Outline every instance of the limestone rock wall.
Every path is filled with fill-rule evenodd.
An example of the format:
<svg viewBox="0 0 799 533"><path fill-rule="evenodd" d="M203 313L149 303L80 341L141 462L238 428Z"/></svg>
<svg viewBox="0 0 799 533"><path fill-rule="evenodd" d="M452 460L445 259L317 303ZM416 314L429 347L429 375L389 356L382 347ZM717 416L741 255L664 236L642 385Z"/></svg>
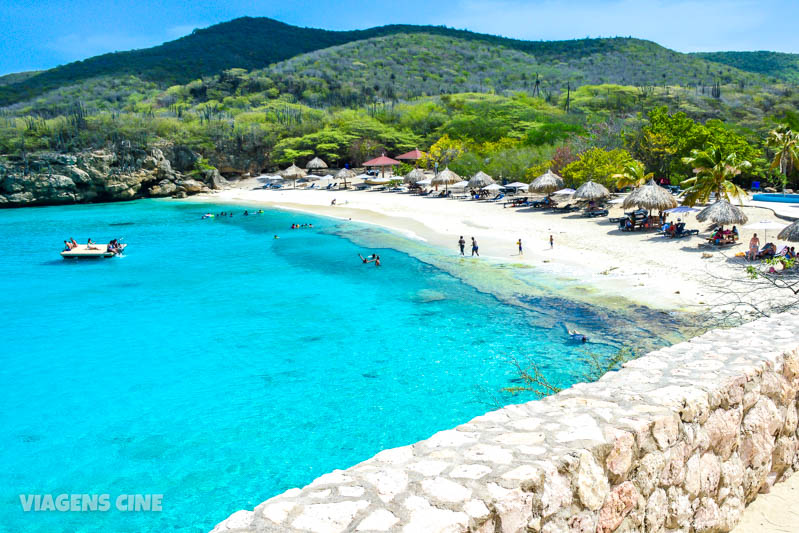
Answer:
<svg viewBox="0 0 799 533"><path fill-rule="evenodd" d="M0 159L0 207L7 207L117 201L144 197L183 196L222 187L226 182L215 168L189 174L198 156L186 149L164 146L166 153L160 148L153 148L148 151L130 151L123 154L102 150L72 154L42 153L29 156L26 160L15 158ZM173 168L172 159L180 169Z"/></svg>
<svg viewBox="0 0 799 533"><path fill-rule="evenodd" d="M387 450L351 468L326 474L302 489L292 489L257 506L254 511L240 510L215 527L213 533L310 531L315 532L373 531L514 533L518 532L567 533L651 532L710 533L731 531L748 503L799 468L797 420L797 391L799 387L799 316L783 315L760 320L734 329L712 331L693 340L650 353L591 384L579 384L544 400L505 407L409 446Z"/></svg>

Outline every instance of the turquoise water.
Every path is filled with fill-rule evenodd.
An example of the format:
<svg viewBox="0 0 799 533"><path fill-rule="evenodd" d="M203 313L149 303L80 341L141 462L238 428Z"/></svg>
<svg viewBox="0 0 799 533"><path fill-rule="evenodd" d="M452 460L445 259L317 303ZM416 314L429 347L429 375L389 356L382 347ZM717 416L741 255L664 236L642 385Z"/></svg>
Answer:
<svg viewBox="0 0 799 533"><path fill-rule="evenodd" d="M753 200L757 201L772 202L795 203L799 203L799 194L791 194L769 193L764 193L762 194L757 194L753 195Z"/></svg>
<svg viewBox="0 0 799 533"><path fill-rule="evenodd" d="M564 386L575 379L580 347L565 343L562 329L539 325L540 313L504 304L437 269L394 249L362 249L347 238L348 232L370 233L372 242L381 242L382 232L345 222L275 211L244 218L240 207L233 218L200 220L202 212L230 210L225 207L163 201L141 201L135 203L8 210L0 211L0 291L3 295L0 433L3 444L0 459L0 523L10 531L205 531L238 509L249 508L291 487L304 485L327 471L354 464L385 448L408 444L479 415L499 403L520 402L531 398L503 396L499 390L515 383L509 357L532 357L554 381ZM18 494L110 494L113 508L106 512L23 512ZM106 241L117 236L129 245L124 258L65 262L58 255L63 239ZM116 495L164 494L161 512L124 512L113 509ZM591 309L575 305L568 308L570 322L578 326L598 320ZM356 254L380 253L383 267L361 264ZM313 222L314 229L288 230L291 222ZM597 337L594 350L610 350Z"/></svg>

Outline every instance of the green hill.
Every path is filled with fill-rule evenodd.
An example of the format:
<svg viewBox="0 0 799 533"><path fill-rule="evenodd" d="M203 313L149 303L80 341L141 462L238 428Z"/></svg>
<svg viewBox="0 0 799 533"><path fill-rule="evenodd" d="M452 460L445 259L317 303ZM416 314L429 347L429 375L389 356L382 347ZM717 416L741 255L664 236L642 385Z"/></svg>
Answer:
<svg viewBox="0 0 799 533"><path fill-rule="evenodd" d="M530 43L525 47L512 42L491 42L459 37L421 33L403 33L353 42L297 56L255 73L272 79L283 92L289 92L313 105L365 103L372 95L387 100L460 92L534 90L538 80L540 90L546 95L566 88L568 83L573 88L587 84L656 85L686 86L736 83L749 84L763 82L761 76L669 50L651 42L632 39L602 39L553 43Z"/></svg>
<svg viewBox="0 0 799 533"><path fill-rule="evenodd" d="M707 60L750 72L762 74L770 77L775 81L788 81L794 83L799 82L799 54L782 53L765 51L755 51L753 52L724 52L698 53L693 55Z"/></svg>
<svg viewBox="0 0 799 533"><path fill-rule="evenodd" d="M132 76L157 83L162 87L184 83L231 68L258 69L307 53L382 37L421 34L456 39L495 48L494 55L511 51L533 56L535 64L556 67L575 79L585 82L648 83L654 84L677 83L713 83L718 77L722 83L757 79L757 75L740 71L730 66L720 67L701 58L668 50L653 43L632 38L586 39L547 42L517 40L436 26L391 25L356 31L332 31L292 26L272 19L244 17L196 31L189 35L152 48L106 54L61 66L0 85L0 107L27 100L56 88L77 84L93 78ZM433 49L429 58L433 58L443 50ZM391 50L395 54L403 51Z"/></svg>

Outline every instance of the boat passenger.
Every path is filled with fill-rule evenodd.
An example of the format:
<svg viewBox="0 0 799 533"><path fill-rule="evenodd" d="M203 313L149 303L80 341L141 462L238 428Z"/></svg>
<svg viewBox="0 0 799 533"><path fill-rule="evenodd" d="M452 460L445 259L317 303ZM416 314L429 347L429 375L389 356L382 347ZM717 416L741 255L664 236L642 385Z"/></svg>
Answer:
<svg viewBox="0 0 799 533"><path fill-rule="evenodd" d="M68 241L64 240L65 247L64 251L71 251L72 249L72 244Z"/></svg>

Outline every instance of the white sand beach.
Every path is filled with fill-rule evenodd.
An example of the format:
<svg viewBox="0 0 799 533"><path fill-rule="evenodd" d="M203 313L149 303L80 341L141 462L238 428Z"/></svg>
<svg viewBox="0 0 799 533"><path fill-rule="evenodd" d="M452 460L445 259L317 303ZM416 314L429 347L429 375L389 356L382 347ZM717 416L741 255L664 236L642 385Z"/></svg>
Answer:
<svg viewBox="0 0 799 533"><path fill-rule="evenodd" d="M677 239L668 239L651 232L621 232L607 218L586 218L577 213L555 213L549 210L526 208L503 208L502 203L423 197L405 193L381 191L280 189L265 191L255 178L234 183L228 188L209 195L194 196L193 200L259 206L269 206L307 212L378 225L456 252L458 239L462 234L467 242L466 255L470 255L471 236L477 240L481 258L513 264L532 265L541 270L572 281L574 293L590 290L606 296L621 297L656 309L697 311L716 302L716 295L706 282L711 275L742 276L746 261L732 256L739 252L744 252L752 232L740 228L740 245L722 251L699 246L707 235L707 225L697 222L692 213L682 217L688 227L701 230L703 235ZM751 221L772 220L787 226L787 221L778 219L771 210L750 206L743 209ZM777 231L770 231L766 240L759 231L762 245L771 240L780 247L784 244L775 240ZM622 216L624 210L617 204L611 208L610 217ZM525 255L519 255L516 243L521 237ZM550 247L549 236L554 238L554 247Z"/></svg>

